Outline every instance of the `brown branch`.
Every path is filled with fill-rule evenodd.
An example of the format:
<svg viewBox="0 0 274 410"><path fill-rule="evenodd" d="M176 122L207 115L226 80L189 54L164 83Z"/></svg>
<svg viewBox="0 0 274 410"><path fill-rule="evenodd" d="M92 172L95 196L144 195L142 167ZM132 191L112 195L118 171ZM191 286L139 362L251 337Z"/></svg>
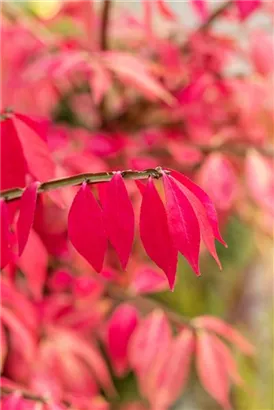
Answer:
<svg viewBox="0 0 274 410"><path fill-rule="evenodd" d="M202 24L198 29L197 31L200 32L207 30L217 18L221 16L233 3L233 1L231 0L224 2L220 7L216 8L216 10L212 12L206 20L206 21L202 23Z"/></svg>
<svg viewBox="0 0 274 410"><path fill-rule="evenodd" d="M56 189L67 186L73 186L82 184L84 182L90 184L106 182L110 181L115 173L115 171L111 172L91 173L80 174L68 177L57 179L52 180L42 183L39 187L38 192L40 193ZM121 171L122 178L133 180L141 180L148 179L150 176L157 179L162 177L162 171L160 167L153 169L148 169L141 171L127 170ZM24 188L13 188L0 192L0 198L2 198L6 201L10 201L21 197L24 191ZM169 171L164 171L167 173Z"/></svg>

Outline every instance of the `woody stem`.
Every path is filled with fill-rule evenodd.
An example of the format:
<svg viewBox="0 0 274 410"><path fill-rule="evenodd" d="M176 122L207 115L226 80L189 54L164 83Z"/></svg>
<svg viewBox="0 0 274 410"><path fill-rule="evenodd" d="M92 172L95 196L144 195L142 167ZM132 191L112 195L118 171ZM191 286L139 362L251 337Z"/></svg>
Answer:
<svg viewBox="0 0 274 410"><path fill-rule="evenodd" d="M85 182L89 184L101 183L110 181L113 176L116 172L102 172L100 173L86 173L58 179L51 180L40 184L38 191L40 193L47 191L49 191L63 187L79 185ZM150 177L157 178L155 179L161 178L162 174L161 168L153 168L141 171L131 170L127 170L121 171L121 174L124 179L135 180L144 180ZM0 192L0 197L6 201L11 201L20 198L24 192L24 188L14 188L6 190Z"/></svg>

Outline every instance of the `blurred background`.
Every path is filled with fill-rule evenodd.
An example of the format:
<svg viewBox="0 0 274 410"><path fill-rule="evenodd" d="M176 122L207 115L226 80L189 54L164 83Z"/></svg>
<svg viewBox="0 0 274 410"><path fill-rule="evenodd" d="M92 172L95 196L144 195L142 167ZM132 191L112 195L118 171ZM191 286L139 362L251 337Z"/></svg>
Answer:
<svg viewBox="0 0 274 410"><path fill-rule="evenodd" d="M165 284L148 285L148 291L137 291L136 277L151 269L159 274L157 268L146 256L137 237L128 271L123 273L110 249L103 279L110 278L122 289L135 289L136 293L189 319L206 314L218 317L234 326L256 347L255 357L245 357L233 348L233 353L245 386L232 386L231 391L232 408L242 410L270 410L274 408L273 385L273 131L274 8L272 1L253 2L244 0L244 4L258 3L254 10L224 1L165 1L165 7L149 9L146 1L112 1L104 24L102 15L106 1L54 1L3 1L2 6L1 66L2 108L12 107L16 111L50 119L46 142L57 167L57 177L86 172L100 172L118 169L143 169L158 166L174 168L186 174L198 183L212 198L218 211L222 233L228 247L216 246L223 267L221 271L207 252L202 249L201 262L202 277L197 278L182 258L179 262L175 291L171 293ZM104 346L105 325L117 303L105 289L86 295L75 292L75 279L92 277L97 286L97 275L67 243L67 214L49 199L39 202L34 231L47 254L40 296L36 296L30 283L30 269L36 270L35 248L30 249L25 262L16 266L14 288L36 309L63 295L70 295L69 304L77 313L93 309L89 322L92 336ZM2 377L36 392L43 392L47 364L40 372L17 372L14 367L23 360L12 342L12 331L5 325L8 346L2 370ZM109 408L135 410L146 408L158 410L141 397L135 372L131 370L119 378L112 368L111 376L120 397ZM221 407L203 390L193 366L186 388L169 408L176 410L216 410ZM72 395L86 395L76 383L61 380L60 388ZM140 198L135 186L129 184L129 191L138 213L140 205ZM76 190L65 188L62 198L68 207ZM179 102L175 108L167 104L163 89ZM77 378L81 369L75 362L66 370ZM3 273L5 289L10 286L10 272ZM115 56L118 51L134 56L134 60ZM111 369L111 360L102 346L102 356ZM94 387L94 396L101 395L108 402L100 388ZM3 304L16 311L11 302L7 303L4 293ZM98 409L93 405L74 407L81 409ZM223 7L223 11L212 19L214 13Z"/></svg>

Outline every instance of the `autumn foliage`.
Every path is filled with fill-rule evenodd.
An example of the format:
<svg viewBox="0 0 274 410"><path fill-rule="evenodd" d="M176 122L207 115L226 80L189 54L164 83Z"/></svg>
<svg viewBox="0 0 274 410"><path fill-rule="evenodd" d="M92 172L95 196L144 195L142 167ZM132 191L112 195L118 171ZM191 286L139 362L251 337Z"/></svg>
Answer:
<svg viewBox="0 0 274 410"><path fill-rule="evenodd" d="M273 5L263 0L234 0L213 5L205 0L189 0L188 5L198 22L193 30L183 23L167 0L140 0L141 15L137 16L126 7L114 5L110 0L100 1L53 2L53 8L36 9L36 5L7 2L2 9L2 28L1 187L1 378L3 410L63 410L69 408L77 410L169 410L190 386L199 384L217 405L225 409L234 408L231 392L234 385L246 392L249 385L240 372L234 353L253 358L257 353L254 346L235 326L207 311L190 317L170 308L163 298L167 291L175 295L178 284L189 274L188 265L197 277L210 275L213 258L223 276L221 259L215 241L227 248L226 230L232 214L254 226L267 236L271 235L273 227L273 152L271 141L273 130L273 104L272 97L274 44L267 31L247 27L258 12L273 24ZM215 25L224 21L251 31L246 45L231 34L216 30ZM136 390L134 397L124 400L121 385L131 378ZM248 65L235 72L239 59Z"/></svg>

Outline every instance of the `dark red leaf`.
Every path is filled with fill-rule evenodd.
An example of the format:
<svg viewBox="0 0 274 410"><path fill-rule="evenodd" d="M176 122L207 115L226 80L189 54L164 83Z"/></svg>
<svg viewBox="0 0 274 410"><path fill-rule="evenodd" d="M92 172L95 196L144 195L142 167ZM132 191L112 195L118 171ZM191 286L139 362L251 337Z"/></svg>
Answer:
<svg viewBox="0 0 274 410"><path fill-rule="evenodd" d="M32 183L25 189L20 201L20 212L17 224L17 228L18 246L19 256L21 255L24 249L28 239L30 231L32 227L34 220L34 216L36 207L37 193L39 185L38 181Z"/></svg>
<svg viewBox="0 0 274 410"><path fill-rule="evenodd" d="M143 195L140 216L140 236L145 249L148 255L165 273L169 282L170 288L174 289L177 261L177 252L173 245L171 236L169 231L168 222L166 211L162 201L154 185L152 178L150 176Z"/></svg>
<svg viewBox="0 0 274 410"><path fill-rule="evenodd" d="M132 247L134 236L134 211L123 179L120 173L116 173L112 178L110 182L107 183L104 198L102 198L103 210L106 226L108 237L112 245L117 253L123 269L126 268Z"/></svg>
<svg viewBox="0 0 274 410"><path fill-rule="evenodd" d="M79 190L75 197L69 212L68 221L68 235L71 242L76 249L93 267L98 272L100 272L102 268L105 254L107 247L107 238L103 218L103 213L100 207L96 201L88 185L84 183Z"/></svg>

